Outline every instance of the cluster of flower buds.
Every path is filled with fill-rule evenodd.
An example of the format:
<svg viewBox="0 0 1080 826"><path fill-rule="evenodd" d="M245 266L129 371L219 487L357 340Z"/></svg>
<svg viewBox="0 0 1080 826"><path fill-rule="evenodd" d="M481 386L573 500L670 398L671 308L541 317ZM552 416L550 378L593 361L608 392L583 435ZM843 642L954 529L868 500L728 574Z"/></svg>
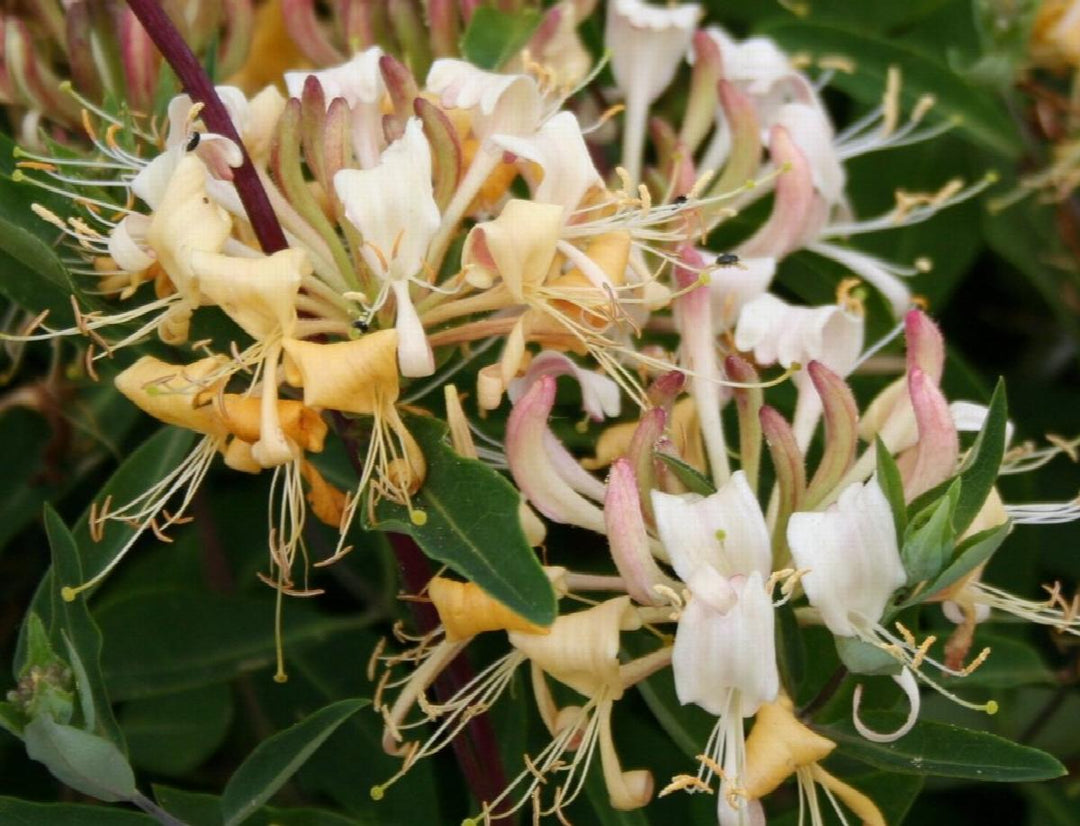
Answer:
<svg viewBox="0 0 1080 826"><path fill-rule="evenodd" d="M10 123L18 126L22 144L38 148L47 139L63 142L82 131L83 109L104 101L124 101L135 112L151 114L164 79L162 58L137 17L122 0L35 0L29 3L16 3L0 16L0 102L7 107ZM241 69L248 54L253 12L252 0L170 0L162 4L187 42L199 53L215 47L214 61L221 76L227 76Z"/></svg>
<svg viewBox="0 0 1080 826"><path fill-rule="evenodd" d="M496 73L448 55L477 3L429 3L431 42L422 41L416 2L333 4L336 34L317 20L310 0L283 0L280 10L308 59L327 69L294 71L250 97L235 86L216 89L239 139L207 129L204 105L182 94L169 104L167 128L100 107L85 118L97 161L20 150L21 177L73 200L70 217L37 207L70 241L74 270L96 280L69 329L38 319L22 338L88 335L87 365L155 335L179 351L171 361L145 355L114 378L118 390L152 417L202 436L184 463L137 499L97 509L95 527L117 519L135 528L123 549L102 572L66 597L98 583L147 530L159 535L182 519L196 488L218 456L236 472L272 472L269 582L285 593L310 594L294 571L307 511L340 530L339 555L356 512L387 500L405 506L418 526L428 517L414 501L429 466L402 410L463 369L475 376L475 415L509 408L504 442L477 450L459 394L448 386L446 414L457 451L507 468L522 497L521 522L538 545L545 519L601 534L610 546L610 574L547 569L564 610L549 628L529 623L473 584L437 577L425 589L443 623L386 663L410 672L380 683L376 702L387 723L383 746L409 766L446 745L528 665L537 707L552 740L482 813L497 818L530 803L541 813L558 812L578 795L597 747L612 806L632 810L654 797L651 771L621 768L613 734L613 708L631 686L670 666L679 700L717 717L713 733L701 732L700 771L676 777L662 792L708 790L719 779L718 819L724 825L764 822L760 799L793 774L806 787L814 824L821 822L813 781L868 823L883 822L873 803L819 766L835 745L796 717L776 665L776 608L791 602L801 624L826 626L851 672L892 676L910 700L911 717L900 730L882 734L854 719L868 739L895 740L916 722L920 681L948 694L925 669L965 675L974 627L992 607L1079 634L1076 601L1020 602L978 581L981 566L1015 523L1076 517L1076 505L1013 507L962 474L973 462L1001 466L1006 437L1002 406L949 405L940 389L945 346L903 279L929 265L888 263L841 239L922 221L990 185L949 181L933 194L898 191L894 210L858 220L845 194L847 159L933 137L951 122L927 123L930 99L900 112L900 74L892 71L880 107L838 132L818 93L832 71L853 69L827 61L811 79L767 38L734 39L718 27L701 28L701 7L612 0L606 6L605 46L616 88L575 94L600 74L575 27L594 4L565 0L552 7L528 46ZM768 291L779 262L800 249L833 259L851 274L824 306L797 306ZM588 458L576 457L551 428L559 376L575 381L588 419L611 420ZM425 692L477 634L505 633L509 651L453 696L433 704ZM861 414L845 378L903 331L907 339L907 371ZM943 601L959 628L942 663L895 618L901 609L929 600ZM356 489L339 491L315 467L329 430L359 423L350 433L361 477ZM761 198L772 198L766 218L724 253L707 248L712 232ZM866 290L884 297L893 334L867 347ZM214 309L232 321L226 339L193 340L194 321ZM265 218L252 209L252 184L268 201L285 244L267 249ZM791 380L797 399L790 418L765 400L766 390ZM688 81L683 110L656 107L678 76ZM976 447L962 454L960 430L981 431ZM427 737L410 738L411 726L431 722ZM383 49L389 31L406 60ZM619 655L632 635L639 657Z"/></svg>

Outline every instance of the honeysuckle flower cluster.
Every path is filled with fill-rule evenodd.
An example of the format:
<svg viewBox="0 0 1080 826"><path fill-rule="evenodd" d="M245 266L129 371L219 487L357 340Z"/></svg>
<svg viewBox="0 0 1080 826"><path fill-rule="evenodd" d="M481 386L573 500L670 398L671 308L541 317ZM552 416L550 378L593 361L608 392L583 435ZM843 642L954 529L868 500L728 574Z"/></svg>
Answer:
<svg viewBox="0 0 1080 826"><path fill-rule="evenodd" d="M527 47L500 71L483 70L456 55L454 35L475 4L430 3L432 56L416 39L412 3L388 3L405 61L368 38L376 3L332 32L315 19L313 3L284 1L287 23L316 69L297 68L261 91L217 87L236 136L207 129L205 101L176 96L164 122L98 106L81 114L93 158L22 148L19 176L71 201L70 214L34 208L62 234L81 287L70 327L41 316L18 339L85 335L87 369L156 337L174 348L169 358L145 354L115 374L115 387L147 414L201 437L181 465L132 501L97 503L92 528L118 521L133 527L127 542L98 575L64 592L67 599L101 582L139 540L183 522L199 484L218 459L237 473L272 473L266 580L282 594L310 595L304 529L309 513L338 530L337 559L359 514L374 526L380 502L403 505L418 529L429 518L418 498L429 464L405 414L445 414L456 451L507 470L523 500L517 515L532 545L542 543L546 520L602 535L611 551L607 574L547 566L561 611L548 628L516 614L475 584L437 575L424 590L442 622L384 660L375 703L385 722L384 749L403 758L401 772L373 791L379 797L417 762L447 745L526 668L549 741L478 814L494 820L530 805L539 815L558 814L579 795L597 749L611 806L624 811L645 805L658 793L649 767L624 769L618 754L617 704L632 687L669 667L679 702L702 707L717 722L699 733L700 762L660 790L715 793L720 824L764 823L762 798L794 774L813 823L823 822L814 782L866 823L884 823L873 802L819 765L836 746L797 714L780 674L775 639L780 607L832 633L845 666L864 680L892 677L911 708L902 728L882 733L863 724L855 691L854 724L869 740L895 741L918 721L920 682L975 709L994 710L944 689L933 671L962 678L989 654L970 655L975 625L996 609L1079 635L1078 605L1055 588L1046 602L1018 599L979 581L984 561L955 567L1026 521L1073 518L1076 504L1007 506L992 488L973 501L961 474L995 448L962 450L960 430L989 432L1001 409L950 405L941 389L945 345L903 280L929 262L886 262L847 244L848 236L920 222L990 185L946 180L936 193L898 193L895 210L867 220L855 216L845 192L847 159L937 136L950 122L932 119L930 99L900 112L900 73L891 72L879 107L843 130L834 125L819 93L832 68L807 76L767 38L736 39L704 20L702 7L613 0L605 6L605 46L615 87L588 98L575 92L600 70L574 32L591 2L553 5ZM845 380L889 341L867 342L867 290L880 291L907 346L906 372L861 411ZM832 258L850 273L826 306L799 306L768 290L781 261L801 249ZM577 384L586 418L605 427L589 457L575 455L553 427L560 377ZM481 634L504 635L506 651L451 697L427 698L436 678ZM943 659L896 618L901 609L937 600L957 626ZM339 490L318 468L331 428L346 436L359 471L355 486ZM711 234L752 202L771 197L769 215L731 250L709 249ZM285 245L271 250L249 199L252 181L264 192ZM477 448L471 431L476 419L506 414L504 439ZM768 390L790 380L798 398L789 416L765 401ZM197 321L215 311L231 321L226 333L194 341ZM680 75L689 79L684 110L658 105ZM1049 459L1045 451L994 463L992 474ZM442 385L446 411L426 401ZM473 375L475 388L449 383Z"/></svg>

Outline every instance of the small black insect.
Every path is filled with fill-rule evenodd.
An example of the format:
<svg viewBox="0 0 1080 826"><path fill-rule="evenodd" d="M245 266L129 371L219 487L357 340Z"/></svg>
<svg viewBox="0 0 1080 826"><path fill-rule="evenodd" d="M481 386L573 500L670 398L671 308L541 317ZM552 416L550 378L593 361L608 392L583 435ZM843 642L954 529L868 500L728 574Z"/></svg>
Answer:
<svg viewBox="0 0 1080 826"><path fill-rule="evenodd" d="M362 319L357 319L352 322L352 327L362 333L368 332L370 326L368 322Z"/></svg>
<svg viewBox="0 0 1080 826"><path fill-rule="evenodd" d="M719 266L733 266L739 264L740 260L739 256L733 253L723 253L718 255L715 262Z"/></svg>
<svg viewBox="0 0 1080 826"><path fill-rule="evenodd" d="M673 205L682 205L688 202L688 198L686 195L678 195L673 201Z"/></svg>
<svg viewBox="0 0 1080 826"><path fill-rule="evenodd" d="M194 151L198 147L201 137L201 133L197 132L193 132L189 138L185 148L189 152Z"/></svg>

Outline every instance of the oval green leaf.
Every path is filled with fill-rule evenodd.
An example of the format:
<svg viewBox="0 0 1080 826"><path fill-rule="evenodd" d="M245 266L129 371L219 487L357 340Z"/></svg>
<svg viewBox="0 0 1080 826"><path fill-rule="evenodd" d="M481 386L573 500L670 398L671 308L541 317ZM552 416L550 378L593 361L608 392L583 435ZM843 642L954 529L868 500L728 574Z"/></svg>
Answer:
<svg viewBox="0 0 1080 826"><path fill-rule="evenodd" d="M365 699L348 699L326 706L295 725L269 738L258 746L230 778L222 795L221 805L225 826L236 826L258 810L303 764L334 731L351 716L371 702Z"/></svg>
<svg viewBox="0 0 1080 826"><path fill-rule="evenodd" d="M424 512L427 520L421 525L414 524L406 508L384 499L375 507L375 522L366 524L366 528L395 531L410 535L430 558L448 565L459 574L473 581L493 597L528 620L539 625L550 625L556 617L556 601L552 587L523 533L518 514L520 494L504 477L481 462L458 455L446 441L447 424L434 419L413 416L406 424L420 445L428 465L428 472L424 483L413 499L414 506Z"/></svg>
<svg viewBox="0 0 1080 826"><path fill-rule="evenodd" d="M29 758L44 764L55 777L75 790L107 802L131 799L137 792L133 770L121 750L110 741L72 726L58 724L49 715L40 715L27 724L24 730L24 740Z"/></svg>
<svg viewBox="0 0 1080 826"><path fill-rule="evenodd" d="M1017 744L995 735L947 724L920 720L907 735L892 743L876 743L865 740L855 729L850 720L833 726L821 727L822 733L842 746L845 755L880 769L905 774L928 775L994 782L1022 782L1052 779L1066 775L1066 769L1054 756L1040 750ZM863 719L870 728L880 731L895 731L904 722L905 714L882 712L865 712Z"/></svg>

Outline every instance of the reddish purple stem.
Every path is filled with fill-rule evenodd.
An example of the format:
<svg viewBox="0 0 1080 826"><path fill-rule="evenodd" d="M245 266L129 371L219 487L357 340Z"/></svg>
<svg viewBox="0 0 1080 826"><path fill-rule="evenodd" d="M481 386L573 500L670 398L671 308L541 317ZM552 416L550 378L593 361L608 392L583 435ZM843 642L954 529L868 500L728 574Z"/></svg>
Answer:
<svg viewBox="0 0 1080 826"><path fill-rule="evenodd" d="M230 139L239 146L243 156L243 164L233 172L233 182L258 240L264 252L270 254L289 247L287 241L244 145L204 69L157 0L128 0L128 5L180 80L183 87L193 100L203 104L201 116L208 129Z"/></svg>

